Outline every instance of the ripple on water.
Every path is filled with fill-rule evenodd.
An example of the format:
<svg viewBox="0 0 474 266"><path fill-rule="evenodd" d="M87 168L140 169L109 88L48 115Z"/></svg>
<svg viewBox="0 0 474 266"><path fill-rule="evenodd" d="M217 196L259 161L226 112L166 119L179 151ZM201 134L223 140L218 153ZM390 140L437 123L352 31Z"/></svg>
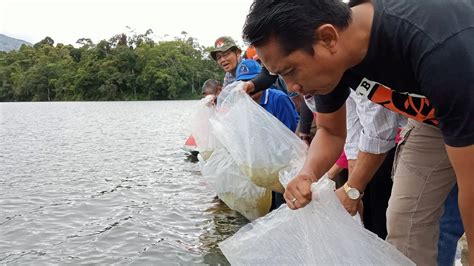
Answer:
<svg viewBox="0 0 474 266"><path fill-rule="evenodd" d="M190 161L180 149L187 135L192 102L182 101L159 102L14 103L1 104L2 114L0 133L0 251L0 264L14 263L21 264L156 264L228 264L216 244L231 235L247 222L242 216L230 210L220 202L213 202L214 194L201 177L197 165Z"/></svg>

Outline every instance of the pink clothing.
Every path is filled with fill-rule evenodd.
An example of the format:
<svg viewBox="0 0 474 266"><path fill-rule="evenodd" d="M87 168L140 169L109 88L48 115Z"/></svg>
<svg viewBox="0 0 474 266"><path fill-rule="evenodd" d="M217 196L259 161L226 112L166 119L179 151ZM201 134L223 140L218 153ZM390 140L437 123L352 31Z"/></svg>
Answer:
<svg viewBox="0 0 474 266"><path fill-rule="evenodd" d="M345 155L344 151L343 151L340 156L338 160L337 159L336 163L338 166L343 168L348 169L348 163L346 155ZM317 114L316 112L313 112L314 118L316 121Z"/></svg>
<svg viewBox="0 0 474 266"><path fill-rule="evenodd" d="M340 167L347 169L348 167L348 161L346 156L344 152L342 152L339 158L336 162L336 164Z"/></svg>
<svg viewBox="0 0 474 266"><path fill-rule="evenodd" d="M395 143L398 144L400 142L401 138L400 133L402 129L403 128L398 128L398 130L397 135L395 139Z"/></svg>

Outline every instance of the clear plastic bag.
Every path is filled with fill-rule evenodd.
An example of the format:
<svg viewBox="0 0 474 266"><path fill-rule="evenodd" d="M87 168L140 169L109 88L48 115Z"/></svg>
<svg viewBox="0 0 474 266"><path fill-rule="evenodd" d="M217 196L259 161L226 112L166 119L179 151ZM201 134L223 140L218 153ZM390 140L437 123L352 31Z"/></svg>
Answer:
<svg viewBox="0 0 474 266"><path fill-rule="evenodd" d="M192 121L191 132L195 140L197 148L203 159L207 160L210 156L212 152L215 148L215 139L213 139L210 128L209 119L215 114L214 95L209 95L199 101L195 109L196 111Z"/></svg>
<svg viewBox="0 0 474 266"><path fill-rule="evenodd" d="M279 172L279 178L280 182L283 186L286 190L286 188L288 184L300 171L304 163L304 161L300 160L292 162L292 165L283 169ZM359 213L357 213L351 217L355 220L358 225L363 226L363 223L361 217ZM329 178L326 173L322 178L326 178L330 179Z"/></svg>
<svg viewBox="0 0 474 266"><path fill-rule="evenodd" d="M230 208L238 212L251 221L268 214L270 208L272 199L271 191L267 189L259 187L254 184L245 176L240 172L239 168L228 152L224 148L219 148L214 151L211 156L201 167L202 174L205 178L214 188L219 198Z"/></svg>
<svg viewBox="0 0 474 266"><path fill-rule="evenodd" d="M230 153L232 157L237 163L241 171L247 176L257 185L261 187L266 188L282 193L284 189L280 183L278 177L278 172L282 169L290 165L291 160L297 158L304 158L306 155L307 145L302 141L298 137L276 118L259 105L242 90L242 83L238 82L227 86L224 93L219 96L216 115L210 120L214 134L219 141Z"/></svg>
<svg viewBox="0 0 474 266"><path fill-rule="evenodd" d="M304 158L300 158L293 160L290 165L284 168L279 171L279 180L285 189L290 181L299 173L302 168L304 164Z"/></svg>
<svg viewBox="0 0 474 266"><path fill-rule="evenodd" d="M285 205L265 216L245 226L234 235L219 244L219 246L230 263L234 265L415 265L410 260L388 243L359 225L355 221L342 206L334 192L334 182L326 178L322 178L312 185L312 200L306 207L296 210L291 210Z"/></svg>

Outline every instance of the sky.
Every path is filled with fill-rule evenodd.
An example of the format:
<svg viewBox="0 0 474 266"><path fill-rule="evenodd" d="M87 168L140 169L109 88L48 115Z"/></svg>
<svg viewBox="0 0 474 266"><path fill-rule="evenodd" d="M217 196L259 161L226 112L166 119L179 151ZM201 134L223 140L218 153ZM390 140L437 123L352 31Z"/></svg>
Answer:
<svg viewBox="0 0 474 266"><path fill-rule="evenodd" d="M72 44L76 46L76 41L81 38L90 38L95 44L104 39L108 39L116 34L134 31L138 34L145 33L147 29L152 29L154 33L153 40L168 40L181 35L182 30L187 32L188 36L196 38L201 45L212 46L217 38L224 35L233 37L239 44L243 45L241 34L242 28L252 0L0 0L0 33L15 38L24 40L34 44L49 35L56 43Z"/></svg>

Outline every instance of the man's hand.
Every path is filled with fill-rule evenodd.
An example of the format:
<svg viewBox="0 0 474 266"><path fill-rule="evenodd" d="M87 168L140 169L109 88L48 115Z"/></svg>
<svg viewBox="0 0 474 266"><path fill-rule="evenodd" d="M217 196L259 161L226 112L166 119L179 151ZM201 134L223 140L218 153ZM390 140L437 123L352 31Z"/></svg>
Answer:
<svg viewBox="0 0 474 266"><path fill-rule="evenodd" d="M318 129L314 138L310 146L302 169L299 174L290 181L284 194L285 199L289 208L294 209L302 208L311 201L311 184L326 173L335 162L340 155L344 145L347 131L345 125L346 118L345 113L345 104L335 112L331 113L318 113L318 119L317 123Z"/></svg>
<svg viewBox="0 0 474 266"><path fill-rule="evenodd" d="M336 195L339 199L344 208L348 211L351 216L354 216L357 212L363 208L362 205L362 200L361 202L362 197L356 200L353 200L349 198L343 187L340 188L335 191Z"/></svg>
<svg viewBox="0 0 474 266"><path fill-rule="evenodd" d="M209 102L206 103L206 106L210 107L214 107L216 105L217 101L217 96L213 94L211 94L206 97L209 97Z"/></svg>
<svg viewBox="0 0 474 266"><path fill-rule="evenodd" d="M247 93L249 94L250 93L254 91L255 90L255 86L253 82L251 81L248 81L244 82L243 86L243 90Z"/></svg>
<svg viewBox="0 0 474 266"><path fill-rule="evenodd" d="M313 183L311 175L304 174L300 174L295 177L289 182L284 194L284 197L289 208L292 209L298 209L303 207L307 205L311 200L311 194L312 196L311 188L311 184Z"/></svg>

